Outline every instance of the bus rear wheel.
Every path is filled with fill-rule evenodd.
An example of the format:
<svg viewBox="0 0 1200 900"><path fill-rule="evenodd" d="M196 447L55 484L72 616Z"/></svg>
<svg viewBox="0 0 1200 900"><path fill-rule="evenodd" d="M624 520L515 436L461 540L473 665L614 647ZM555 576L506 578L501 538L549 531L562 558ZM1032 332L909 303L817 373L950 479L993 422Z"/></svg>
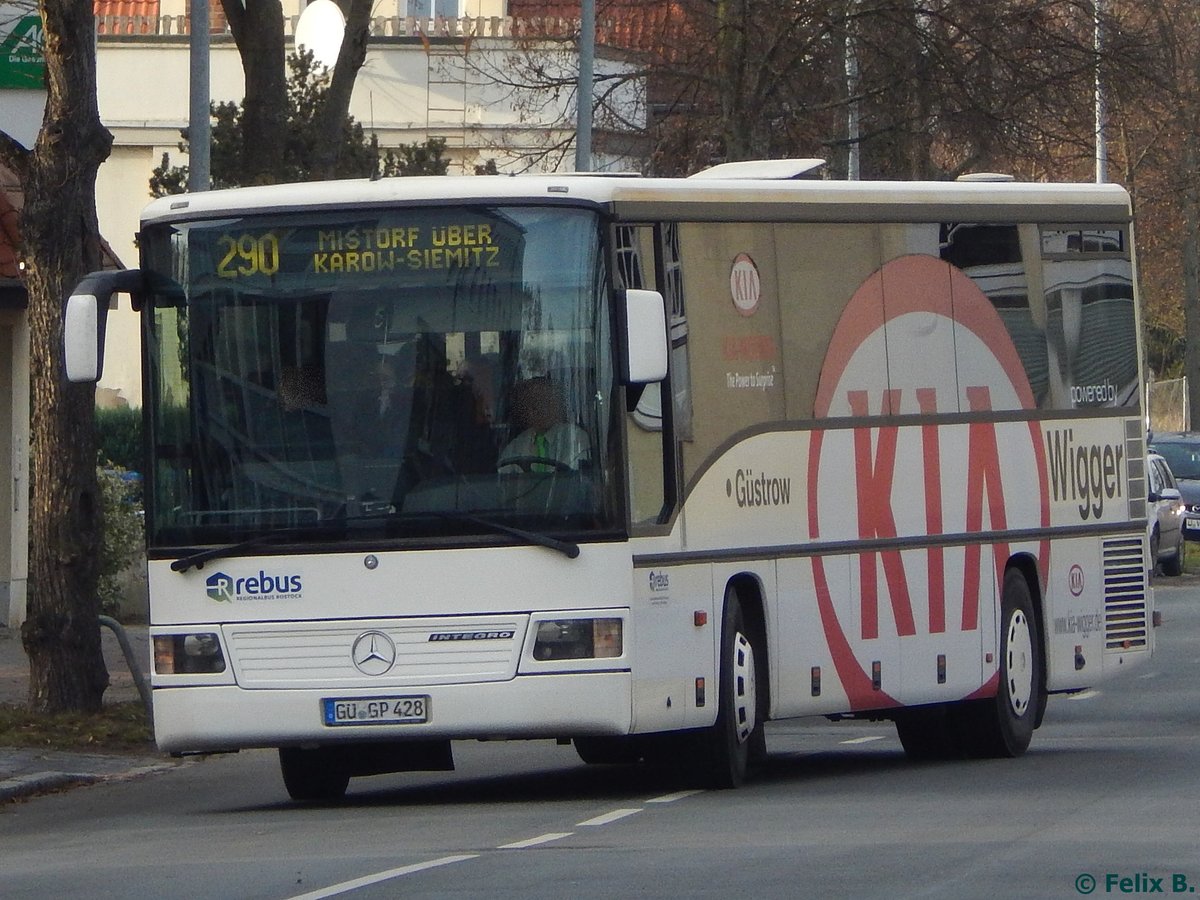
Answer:
<svg viewBox="0 0 1200 900"><path fill-rule="evenodd" d="M705 786L715 788L731 788L739 786L744 782L751 759L764 744L762 718L759 713L759 706L755 648L746 625L740 600L735 589L730 588L726 594L722 622L719 682L719 703L717 719L713 726L698 733L689 745L690 767Z"/></svg>
<svg viewBox="0 0 1200 900"><path fill-rule="evenodd" d="M289 796L294 800L304 802L329 802L339 800L345 795L350 776L344 764L322 748L279 747L279 758L282 777Z"/></svg>
<svg viewBox="0 0 1200 900"><path fill-rule="evenodd" d="M961 709L967 755L978 757L1016 757L1025 752L1031 741L1033 731L1040 719L1045 698L1044 667L1039 630L1028 581L1018 569L1010 569L1005 574L1002 598L999 684L995 697L970 703Z"/></svg>

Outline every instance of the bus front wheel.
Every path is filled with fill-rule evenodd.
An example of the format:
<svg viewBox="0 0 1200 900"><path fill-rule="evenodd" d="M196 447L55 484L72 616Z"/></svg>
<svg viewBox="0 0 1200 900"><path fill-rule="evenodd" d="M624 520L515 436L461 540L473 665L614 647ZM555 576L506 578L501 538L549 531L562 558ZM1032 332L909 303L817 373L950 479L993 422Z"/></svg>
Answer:
<svg viewBox="0 0 1200 900"><path fill-rule="evenodd" d="M698 733L691 749L691 764L702 783L712 788L730 788L740 786L745 779L753 750L763 743L763 722L759 713L755 648L746 625L740 599L732 587L726 594L722 621L718 713L715 725Z"/></svg>
<svg viewBox="0 0 1200 900"><path fill-rule="evenodd" d="M349 775L344 764L322 748L279 747L279 758L282 777L289 796L294 800L305 802L327 802L339 800L344 796L349 782Z"/></svg>
<svg viewBox="0 0 1200 900"><path fill-rule="evenodd" d="M1044 670L1039 628L1028 582L1018 569L1010 569L1005 574L1001 607L1001 629L999 681L996 697L971 703L963 711L968 755L979 757L1017 757L1028 748L1045 701Z"/></svg>

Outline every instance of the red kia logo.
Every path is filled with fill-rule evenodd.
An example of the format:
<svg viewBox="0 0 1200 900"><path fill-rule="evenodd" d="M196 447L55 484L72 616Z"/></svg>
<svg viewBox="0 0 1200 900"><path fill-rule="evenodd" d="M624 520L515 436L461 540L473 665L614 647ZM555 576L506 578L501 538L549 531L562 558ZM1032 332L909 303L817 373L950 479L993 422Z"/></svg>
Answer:
<svg viewBox="0 0 1200 900"><path fill-rule="evenodd" d="M1084 589L1084 572L1082 568L1079 564L1075 564L1070 567L1068 578L1069 589L1072 596L1079 597L1082 593Z"/></svg>

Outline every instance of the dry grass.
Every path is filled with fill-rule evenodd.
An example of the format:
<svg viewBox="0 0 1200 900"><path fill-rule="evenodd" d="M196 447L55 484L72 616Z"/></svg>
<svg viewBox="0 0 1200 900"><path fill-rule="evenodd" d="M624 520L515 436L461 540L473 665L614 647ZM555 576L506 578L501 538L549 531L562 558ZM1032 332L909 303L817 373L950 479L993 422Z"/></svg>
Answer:
<svg viewBox="0 0 1200 900"><path fill-rule="evenodd" d="M137 753L156 752L151 728L143 706L138 700L107 705L97 714L67 713L47 714L35 713L24 707L0 703L0 747L40 748L63 751L85 751L97 753Z"/></svg>

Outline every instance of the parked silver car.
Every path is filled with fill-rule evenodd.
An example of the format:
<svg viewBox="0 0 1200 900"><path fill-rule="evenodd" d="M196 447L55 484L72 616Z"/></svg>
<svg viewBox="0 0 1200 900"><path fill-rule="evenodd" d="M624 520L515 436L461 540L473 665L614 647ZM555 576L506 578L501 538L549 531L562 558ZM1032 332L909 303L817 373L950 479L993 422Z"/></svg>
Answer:
<svg viewBox="0 0 1200 900"><path fill-rule="evenodd" d="M1184 538L1190 541L1200 541L1200 433L1194 432L1153 433L1149 439L1150 451L1161 455L1166 461L1175 479L1184 504Z"/></svg>
<svg viewBox="0 0 1200 900"><path fill-rule="evenodd" d="M1157 453L1149 452L1147 460L1148 495L1147 500L1147 531L1149 543L1151 568L1155 570L1160 568L1164 575L1175 576L1182 574L1184 557L1184 513L1182 499L1176 480L1166 459Z"/></svg>

